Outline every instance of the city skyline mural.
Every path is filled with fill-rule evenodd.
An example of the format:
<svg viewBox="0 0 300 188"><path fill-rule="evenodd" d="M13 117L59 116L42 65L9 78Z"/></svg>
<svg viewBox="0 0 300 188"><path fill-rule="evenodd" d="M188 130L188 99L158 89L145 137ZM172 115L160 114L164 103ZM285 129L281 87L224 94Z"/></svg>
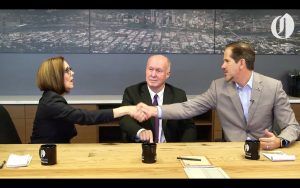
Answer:
<svg viewBox="0 0 300 188"><path fill-rule="evenodd" d="M173 54L222 54L224 46L231 41L240 40L246 40L254 44L257 54L300 54L300 10L260 10L250 9L246 10L180 9L106 9L76 9L72 10L54 9L45 10L25 9L21 10L0 10L0 53L63 53L104 54L109 53L114 54L148 54L152 53ZM287 26L292 27L293 31L289 37L279 39L274 36L274 31L281 35ZM285 13L291 17L284 17ZM272 23L274 27L271 32ZM285 28L278 28L284 26Z"/></svg>

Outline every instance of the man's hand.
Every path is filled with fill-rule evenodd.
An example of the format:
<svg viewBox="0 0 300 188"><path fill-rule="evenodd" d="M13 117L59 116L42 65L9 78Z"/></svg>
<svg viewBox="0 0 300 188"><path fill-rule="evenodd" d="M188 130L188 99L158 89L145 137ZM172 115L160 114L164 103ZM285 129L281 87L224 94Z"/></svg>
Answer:
<svg viewBox="0 0 300 188"><path fill-rule="evenodd" d="M260 145L262 149L267 150L272 150L280 147L280 138L276 137L272 132L269 132L266 128L265 130L265 137L259 138L260 142Z"/></svg>
<svg viewBox="0 0 300 188"><path fill-rule="evenodd" d="M146 114L136 106L132 106L131 110L130 111L130 116L140 122L142 122L148 119L148 118L147 114Z"/></svg>
<svg viewBox="0 0 300 188"><path fill-rule="evenodd" d="M151 106L146 105L146 104L141 102L141 104L140 102L137 106L138 110L142 111L145 115L147 118L148 119L152 117L157 117L158 115L157 107Z"/></svg>
<svg viewBox="0 0 300 188"><path fill-rule="evenodd" d="M153 143L153 135L151 130L144 130L142 131L141 131L139 135L140 141L145 142L146 141L150 141L148 142Z"/></svg>

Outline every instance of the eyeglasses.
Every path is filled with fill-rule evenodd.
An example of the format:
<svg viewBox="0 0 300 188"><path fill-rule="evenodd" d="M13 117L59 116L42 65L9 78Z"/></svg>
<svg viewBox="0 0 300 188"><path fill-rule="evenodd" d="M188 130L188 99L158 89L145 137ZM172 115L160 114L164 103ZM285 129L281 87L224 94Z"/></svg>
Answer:
<svg viewBox="0 0 300 188"><path fill-rule="evenodd" d="M65 69L65 73L71 74L71 71L73 71L72 67L68 66L70 67L68 67Z"/></svg>

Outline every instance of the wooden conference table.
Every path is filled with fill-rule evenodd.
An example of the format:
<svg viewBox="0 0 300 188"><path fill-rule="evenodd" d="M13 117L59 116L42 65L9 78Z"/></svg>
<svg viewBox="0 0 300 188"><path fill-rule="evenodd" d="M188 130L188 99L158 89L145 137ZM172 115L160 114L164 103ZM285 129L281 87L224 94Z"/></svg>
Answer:
<svg viewBox="0 0 300 188"><path fill-rule="evenodd" d="M7 160L10 153L22 155L22 154L28 154L32 155L32 160L28 167L12 168L3 167L0 171L0 178L98 178L187 178L180 161L175 158L182 155L202 155L207 157L215 167L220 167L232 178L300 178L300 142L297 142L288 148L278 148L288 154L292 154L296 155L296 161L272 162L261 154L260 160L248 160L244 158L244 142L197 142L195 143L166 143L157 145L157 162L152 164L146 164L141 162L141 144L129 143L114 143L82 144L57 144L57 164L52 166L42 166L40 162L38 151L40 144L0 144L0 161Z"/></svg>

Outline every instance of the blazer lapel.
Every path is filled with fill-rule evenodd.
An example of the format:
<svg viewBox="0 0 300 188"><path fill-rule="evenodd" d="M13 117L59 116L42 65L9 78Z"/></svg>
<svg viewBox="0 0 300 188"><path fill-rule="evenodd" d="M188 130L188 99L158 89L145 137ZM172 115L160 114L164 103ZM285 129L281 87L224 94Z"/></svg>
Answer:
<svg viewBox="0 0 300 188"><path fill-rule="evenodd" d="M251 100L252 100L249 107L248 114L248 119L249 123L250 121L253 117L255 111L258 105L262 91L263 87L262 83L263 83L261 79L260 78L259 74L258 74L254 72L253 78L253 82L251 96Z"/></svg>
<svg viewBox="0 0 300 188"><path fill-rule="evenodd" d="M231 100L234 107L235 107L238 114L241 118L245 120L245 122L246 122L243 111L242 105L237 91L236 86L234 82L230 82L227 86L228 86L227 88L228 94Z"/></svg>
<svg viewBox="0 0 300 188"><path fill-rule="evenodd" d="M140 90L141 94L140 93L141 98L141 102L142 101L148 105L152 105L152 100L146 84L142 86Z"/></svg>
<svg viewBox="0 0 300 188"><path fill-rule="evenodd" d="M163 100L163 104L172 104L173 102L173 96L171 92L169 87L166 85L165 84L164 95ZM163 119L162 122L162 128L164 132L165 138L167 141L169 137L169 136L167 131L165 131L166 129L167 121L169 120Z"/></svg>

